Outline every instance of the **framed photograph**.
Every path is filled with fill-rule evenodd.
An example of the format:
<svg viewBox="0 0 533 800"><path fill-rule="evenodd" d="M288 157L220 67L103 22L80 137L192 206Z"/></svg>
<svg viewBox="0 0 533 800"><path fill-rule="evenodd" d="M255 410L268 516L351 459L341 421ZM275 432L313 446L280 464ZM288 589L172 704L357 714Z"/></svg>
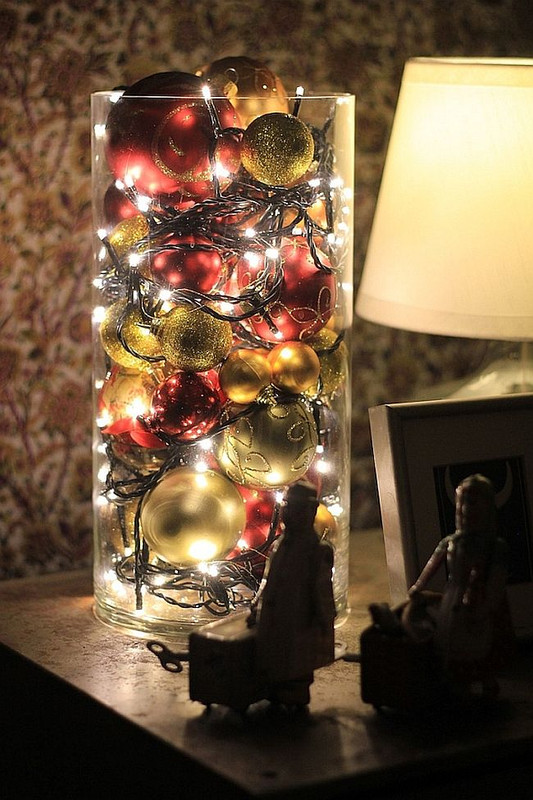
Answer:
<svg viewBox="0 0 533 800"><path fill-rule="evenodd" d="M533 394L517 394L481 399L424 401L381 405L370 409L369 414L391 596L394 603L404 601L408 590L419 575L440 539L455 531L455 488L465 477L478 472L493 481L496 497L498 532L507 541L509 548L508 594L515 631L519 637L531 637L533 631ZM428 587L438 591L443 588L446 576L443 568Z"/></svg>

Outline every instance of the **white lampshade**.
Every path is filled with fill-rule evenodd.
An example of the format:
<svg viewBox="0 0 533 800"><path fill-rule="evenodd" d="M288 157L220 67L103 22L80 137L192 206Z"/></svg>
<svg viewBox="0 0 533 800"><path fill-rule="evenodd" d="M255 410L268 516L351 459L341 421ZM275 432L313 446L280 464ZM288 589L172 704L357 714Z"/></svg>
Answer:
<svg viewBox="0 0 533 800"><path fill-rule="evenodd" d="M500 59L416 58L406 64L356 308L362 318L397 328L452 336L524 341L533 339L533 59Z"/></svg>

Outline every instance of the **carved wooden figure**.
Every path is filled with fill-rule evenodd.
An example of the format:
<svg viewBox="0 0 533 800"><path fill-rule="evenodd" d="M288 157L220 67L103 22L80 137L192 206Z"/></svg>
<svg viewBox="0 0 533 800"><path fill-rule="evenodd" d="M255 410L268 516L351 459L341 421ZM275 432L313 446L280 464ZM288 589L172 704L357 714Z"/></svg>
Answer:
<svg viewBox="0 0 533 800"><path fill-rule="evenodd" d="M407 624L421 592L438 569L446 564L447 578L437 615L434 638L435 648L441 659L446 676L458 688L469 688L474 682L480 682L484 693L497 693L496 669L502 657L500 637L510 638L510 625L505 592L507 573L508 549L506 542L497 533L494 491L491 482L481 475L472 475L461 482L456 491L456 531L440 541L419 577L409 591L411 601L406 611Z"/></svg>
<svg viewBox="0 0 533 800"><path fill-rule="evenodd" d="M190 635L190 697L207 705L219 703L241 710L263 697L290 706L304 706L310 701L309 687L313 680L313 671L334 661L334 627L335 609L332 584L333 550L328 543L320 541L312 525L318 504L314 487L300 481L289 488L283 518L285 527L269 558L262 583L252 610L237 617L208 624Z"/></svg>
<svg viewBox="0 0 533 800"><path fill-rule="evenodd" d="M374 624L361 634L361 697L376 707L389 707L415 712L447 704L453 696L462 698L479 683L484 696L494 696L498 693L497 670L508 655L514 639L505 590L507 571L507 543L497 535L494 493L491 482L481 475L472 475L465 479L456 489L456 531L441 540L409 592L408 600L391 610L386 604L370 606ZM426 588L433 575L446 565L447 579L442 593L430 591Z"/></svg>

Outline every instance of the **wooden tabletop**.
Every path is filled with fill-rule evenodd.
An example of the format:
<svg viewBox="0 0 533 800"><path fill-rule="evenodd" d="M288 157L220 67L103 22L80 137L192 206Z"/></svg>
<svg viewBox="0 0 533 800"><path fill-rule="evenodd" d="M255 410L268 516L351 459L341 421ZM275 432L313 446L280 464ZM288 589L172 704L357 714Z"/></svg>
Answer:
<svg viewBox="0 0 533 800"><path fill-rule="evenodd" d="M453 791L457 797L503 797L531 797L533 730L533 653L524 645L503 677L501 698L490 707L476 705L458 714L416 719L397 714L380 713L360 700L359 664L342 660L315 672L309 713L292 715L263 701L241 715L220 706L207 711L188 697L188 666L177 676L164 671L143 640L115 631L93 618L90 573L82 571L0 583L0 666L2 670L1 719L5 745L1 755L15 784L5 797L106 798L136 790L135 796L195 798L210 790L216 798L392 798L448 798ZM360 632L369 624L368 603L389 600L381 531L352 533L351 560L350 616L336 634L352 654L358 652Z"/></svg>

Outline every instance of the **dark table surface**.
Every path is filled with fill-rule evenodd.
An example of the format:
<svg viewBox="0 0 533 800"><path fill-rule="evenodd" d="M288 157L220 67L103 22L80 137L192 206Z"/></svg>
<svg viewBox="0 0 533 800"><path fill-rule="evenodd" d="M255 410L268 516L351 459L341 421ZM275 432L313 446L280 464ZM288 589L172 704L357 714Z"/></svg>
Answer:
<svg viewBox="0 0 533 800"><path fill-rule="evenodd" d="M4 797L74 798L128 796L197 798L210 791L215 798L411 798L415 799L533 797L533 650L523 643L501 679L501 697L493 704L476 703L421 717L379 712L360 700L359 664L342 660L315 672L309 713L293 714L264 702L252 706L244 716L220 706L208 711L188 697L188 664L179 675L164 671L144 640L115 631L93 617L90 572L80 571L0 583L0 663L2 677L0 710L4 744L0 756ZM389 600L381 531L352 533L350 584L350 616L336 634L351 653L358 653L360 632L369 624L368 603Z"/></svg>

